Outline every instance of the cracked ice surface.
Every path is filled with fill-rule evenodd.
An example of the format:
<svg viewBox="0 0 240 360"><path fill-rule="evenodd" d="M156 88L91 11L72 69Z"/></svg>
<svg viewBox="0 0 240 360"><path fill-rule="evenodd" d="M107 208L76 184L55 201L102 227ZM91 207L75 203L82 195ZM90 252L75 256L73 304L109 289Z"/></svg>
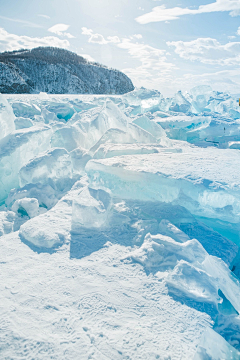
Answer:
<svg viewBox="0 0 240 360"><path fill-rule="evenodd" d="M197 87L186 93L178 92L174 97L165 99L159 92L141 88L122 96L66 95L1 95L0 100L0 326L0 359L135 359L240 359L240 264L239 238L240 228L240 184L239 175L240 111L236 100L227 94L212 91L210 87Z"/></svg>

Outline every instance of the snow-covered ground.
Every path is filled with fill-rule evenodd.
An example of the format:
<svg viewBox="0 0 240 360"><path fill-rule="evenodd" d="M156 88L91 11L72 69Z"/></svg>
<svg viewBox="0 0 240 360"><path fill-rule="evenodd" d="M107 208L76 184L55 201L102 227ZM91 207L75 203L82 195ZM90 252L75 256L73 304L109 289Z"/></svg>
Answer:
<svg viewBox="0 0 240 360"><path fill-rule="evenodd" d="M240 111L238 100L226 94L212 91L209 87L197 87L185 94L178 92L173 98L165 99L158 91L139 89L122 96L66 95L0 95L0 359L90 359L95 360L116 359L149 360L156 359L175 360L240 359L240 237Z"/></svg>

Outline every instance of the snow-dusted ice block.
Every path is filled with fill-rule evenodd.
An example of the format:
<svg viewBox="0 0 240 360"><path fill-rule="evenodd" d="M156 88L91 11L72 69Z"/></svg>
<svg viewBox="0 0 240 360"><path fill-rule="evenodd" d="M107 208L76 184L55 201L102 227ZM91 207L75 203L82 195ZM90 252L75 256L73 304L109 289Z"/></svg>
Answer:
<svg viewBox="0 0 240 360"><path fill-rule="evenodd" d="M15 117L12 109L5 97L3 97L0 93L0 139L4 138L6 136L15 130L15 122L14 124Z"/></svg>
<svg viewBox="0 0 240 360"><path fill-rule="evenodd" d="M218 294L218 288L214 278L205 271L204 269L198 268L191 264L181 259L176 266L171 274L167 278L167 283L172 292L173 287L175 292L185 294L188 298L192 298L196 301L201 302L212 303L217 307L221 300Z"/></svg>
<svg viewBox="0 0 240 360"><path fill-rule="evenodd" d="M13 205L12 207L12 211L13 211L16 213L18 213L22 211L31 218L32 218L39 215L39 204L37 199L33 198L21 198L23 199L16 200Z"/></svg>
<svg viewBox="0 0 240 360"><path fill-rule="evenodd" d="M226 341L223 337L218 334L213 330L211 328L207 327L198 346L196 353L193 360L240 360L240 353Z"/></svg>
<svg viewBox="0 0 240 360"><path fill-rule="evenodd" d="M213 303L217 309L217 305L222 301L218 293L219 288L237 312L240 313L240 283L222 260L208 254L198 240L194 239L183 242L179 242L170 237L159 234L155 235L147 234L142 245L128 256L132 261L137 262L144 266L148 271L154 272L159 271L172 270L166 279L167 285L175 291L180 292L197 301ZM169 228L169 234L176 235L176 227Z"/></svg>
<svg viewBox="0 0 240 360"><path fill-rule="evenodd" d="M59 245L63 243L70 235L72 216L72 208L73 200L79 197L79 195L82 190L82 183L76 182L71 190L52 208L48 211L36 217L31 219L25 223L20 227L19 234L22 239L40 248L51 248Z"/></svg>
<svg viewBox="0 0 240 360"><path fill-rule="evenodd" d="M51 248L55 246L63 243L66 239L68 235L70 230L72 209L67 201L60 201L52 209L48 211L44 214L38 216L31 219L25 223L20 227L19 234L22 239L40 248Z"/></svg>
<svg viewBox="0 0 240 360"><path fill-rule="evenodd" d="M76 233L81 231L82 228L99 228L106 225L108 219L111 206L111 197L109 192L99 189L98 190L87 187L84 187L77 198L73 201L72 224L72 232Z"/></svg>
<svg viewBox="0 0 240 360"><path fill-rule="evenodd" d="M199 242L195 239L180 243L168 236L160 235L162 234L155 235L147 234L141 247L133 251L129 257L134 261L140 263L146 268L151 271L156 271L160 269L164 270L168 269L172 269L176 266L178 261L183 260L192 263L198 262L202 263L207 255L207 253Z"/></svg>
<svg viewBox="0 0 240 360"><path fill-rule="evenodd" d="M221 150L213 148L208 148L184 147L182 152L168 152L159 150L158 154L123 156L100 160L92 160L85 166L91 182L97 186L104 186L110 189L114 196L144 200L155 200L163 202L178 204L185 207L193 214L206 217L220 219L237 224L240 220L240 179L238 169L240 169L240 159L238 150Z"/></svg>
<svg viewBox="0 0 240 360"><path fill-rule="evenodd" d="M11 233L13 231L13 227L15 218L15 213L11 211L1 211L0 214L0 236L2 236L5 234Z"/></svg>
<svg viewBox="0 0 240 360"><path fill-rule="evenodd" d="M46 185L38 183L36 184L29 184L23 187L24 188L15 189L11 190L6 200L5 201L5 205L10 209L15 202L24 198L32 198L37 199L40 207L44 209L51 209L57 203L59 195L60 197L61 195L62 194L55 190L49 185Z"/></svg>
<svg viewBox="0 0 240 360"><path fill-rule="evenodd" d="M191 239L182 231L172 224L168 220L164 219L160 221L159 228L159 232L163 235L169 236L173 238L174 240L178 242L182 242L182 243L187 241Z"/></svg>

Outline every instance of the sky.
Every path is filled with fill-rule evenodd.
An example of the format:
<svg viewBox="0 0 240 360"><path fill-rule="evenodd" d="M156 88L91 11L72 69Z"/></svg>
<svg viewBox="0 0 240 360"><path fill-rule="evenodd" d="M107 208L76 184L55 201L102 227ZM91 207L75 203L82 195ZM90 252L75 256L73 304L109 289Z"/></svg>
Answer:
<svg viewBox="0 0 240 360"><path fill-rule="evenodd" d="M240 93L240 0L107 0L0 0L0 52L9 51L40 46L54 46L64 48L97 62L122 71L130 77L136 87L145 87L159 90L163 95L168 96L179 90L186 91L197 85L210 85L215 90L228 92L232 94Z"/></svg>

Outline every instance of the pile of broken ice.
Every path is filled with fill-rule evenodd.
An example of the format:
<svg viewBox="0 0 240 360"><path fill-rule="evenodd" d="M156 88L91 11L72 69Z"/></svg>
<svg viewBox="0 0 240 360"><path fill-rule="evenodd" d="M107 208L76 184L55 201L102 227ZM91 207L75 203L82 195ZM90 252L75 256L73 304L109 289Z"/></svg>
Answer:
<svg viewBox="0 0 240 360"><path fill-rule="evenodd" d="M73 237L77 241L87 241L87 234L99 234L112 244L125 244L131 251L121 262L140 264L146 273L156 277L160 272L165 274L163 278L168 294L201 311L211 315L213 330L208 323L199 340L194 359L240 359L240 352L240 258L238 251L240 244L240 111L238 100L227 94L213 91L208 87L197 87L185 94L178 92L173 98L165 98L157 91L151 91L142 88L121 96L19 95L0 95L0 237L18 230L21 241L39 252L52 248L52 252L57 251Z"/></svg>

